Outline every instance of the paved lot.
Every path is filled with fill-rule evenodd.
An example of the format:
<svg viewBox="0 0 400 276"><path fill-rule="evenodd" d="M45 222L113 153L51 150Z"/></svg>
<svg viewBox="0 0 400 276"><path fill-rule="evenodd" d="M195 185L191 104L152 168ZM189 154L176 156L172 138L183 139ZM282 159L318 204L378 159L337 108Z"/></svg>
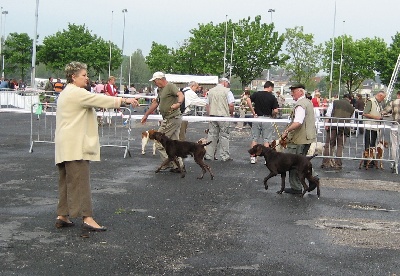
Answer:
<svg viewBox="0 0 400 276"><path fill-rule="evenodd" d="M178 174L167 172L155 174L154 170L160 161L158 156L152 156L149 145L146 155L140 155L140 131L156 126L153 122L144 127L139 125L134 128L131 148L132 157L124 159L122 149L102 148L102 162L91 163L91 177L95 218L110 229L104 233L91 233L89 238L81 238L80 221L75 219L77 226L59 230L54 227L57 192L57 172L54 163L54 144L35 144L34 153L29 153L30 114L0 113L0 275L6 275L202 275L400 275L400 191L399 176L390 172L389 165L385 164L386 170L358 170L358 161L346 161L343 172L318 170L321 159L314 159L313 163L321 177L321 199L313 192L302 198L286 194L278 195L280 177L270 179L270 189L265 192L262 181L269 171L260 162L251 166L247 152L249 141L248 131L232 132L231 152L234 160L230 162L208 161L216 175L212 182L207 173L202 181L195 178L201 171L191 158L186 159L187 176L182 180ZM203 131L208 125L203 123L192 124L188 127L188 139L194 141L204 136Z"/></svg>

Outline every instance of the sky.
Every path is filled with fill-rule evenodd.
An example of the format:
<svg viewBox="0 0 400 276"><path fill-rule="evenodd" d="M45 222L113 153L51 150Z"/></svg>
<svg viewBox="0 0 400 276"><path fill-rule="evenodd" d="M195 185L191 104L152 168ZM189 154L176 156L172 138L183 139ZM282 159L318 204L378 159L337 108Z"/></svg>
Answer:
<svg viewBox="0 0 400 276"><path fill-rule="evenodd" d="M171 48L178 48L184 40L191 36L189 31L198 27L198 23L205 24L212 22L216 24L230 20L237 22L241 19L250 17L254 20L255 15L261 15L263 23L271 23L271 16L277 32L284 33L287 28L293 28L297 26L303 26L304 33L314 34L315 43L323 43L333 37L335 20L335 37L345 34L357 39L378 37L384 39L386 43L390 44L394 35L400 31L400 17L397 13L400 9L400 1L396 0L252 0L245 1L229 0L154 0L150 1L120 0L39 0L37 32L39 36L39 44L45 37L67 29L68 23L81 25L85 24L92 33L106 40L111 40L122 49L124 17L123 9L127 9L125 16L125 32L124 55L130 55L139 48L145 56L149 53L153 41ZM3 13L1 23L1 33L6 35L13 32L22 33L27 33L30 37L34 37L36 0L0 0ZM269 8L276 12L268 12ZM336 4L336 17L334 16ZM9 12L5 16L4 11Z"/></svg>

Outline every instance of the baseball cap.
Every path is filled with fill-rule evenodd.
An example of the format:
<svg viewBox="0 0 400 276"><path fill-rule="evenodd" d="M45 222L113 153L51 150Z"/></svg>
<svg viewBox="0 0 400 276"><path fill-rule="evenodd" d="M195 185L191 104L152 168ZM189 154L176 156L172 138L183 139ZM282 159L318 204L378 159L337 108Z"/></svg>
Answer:
<svg viewBox="0 0 400 276"><path fill-rule="evenodd" d="M226 78L220 78L219 81L220 83L224 81L228 82L229 83L231 82Z"/></svg>
<svg viewBox="0 0 400 276"><path fill-rule="evenodd" d="M162 72L156 72L152 75L154 76L148 81L154 81L156 79L160 79L165 78L165 74Z"/></svg>
<svg viewBox="0 0 400 276"><path fill-rule="evenodd" d="M306 89L305 88L305 86L304 85L299 83L294 83L296 84L292 84L289 88L291 90L298 88Z"/></svg>

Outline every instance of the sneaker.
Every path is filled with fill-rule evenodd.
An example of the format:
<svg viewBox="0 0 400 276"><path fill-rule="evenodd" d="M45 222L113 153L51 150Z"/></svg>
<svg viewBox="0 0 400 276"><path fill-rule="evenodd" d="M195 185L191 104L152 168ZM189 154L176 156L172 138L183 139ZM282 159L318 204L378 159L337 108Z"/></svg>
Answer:
<svg viewBox="0 0 400 276"><path fill-rule="evenodd" d="M290 188L285 188L284 191L285 193L294 194L302 194L302 190L297 190Z"/></svg>
<svg viewBox="0 0 400 276"><path fill-rule="evenodd" d="M250 157L250 162L251 164L255 164L256 162L256 158L257 157L254 156Z"/></svg>

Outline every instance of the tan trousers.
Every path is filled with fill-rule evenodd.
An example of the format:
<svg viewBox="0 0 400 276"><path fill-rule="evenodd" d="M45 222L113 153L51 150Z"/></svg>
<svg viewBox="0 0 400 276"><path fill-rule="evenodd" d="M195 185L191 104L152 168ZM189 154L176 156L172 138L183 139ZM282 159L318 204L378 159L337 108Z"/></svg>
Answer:
<svg viewBox="0 0 400 276"><path fill-rule="evenodd" d="M85 160L78 160L76 161L70 161L57 164L59 172L59 200L57 208L57 215L62 216L68 216L72 218L77 217L89 217L93 216L90 183L90 178L89 161Z"/></svg>
<svg viewBox="0 0 400 276"><path fill-rule="evenodd" d="M175 140L179 140L180 129L182 120L181 116L177 117L168 119L164 119L161 124L158 130L160 132L165 133L165 135L171 139ZM163 146L158 142L156 142L156 148L159 152L162 162L166 159L168 158L168 156ZM182 158L178 157L178 161L181 167L184 167L183 163ZM176 163L175 165L172 161L169 166L175 168L177 168Z"/></svg>

